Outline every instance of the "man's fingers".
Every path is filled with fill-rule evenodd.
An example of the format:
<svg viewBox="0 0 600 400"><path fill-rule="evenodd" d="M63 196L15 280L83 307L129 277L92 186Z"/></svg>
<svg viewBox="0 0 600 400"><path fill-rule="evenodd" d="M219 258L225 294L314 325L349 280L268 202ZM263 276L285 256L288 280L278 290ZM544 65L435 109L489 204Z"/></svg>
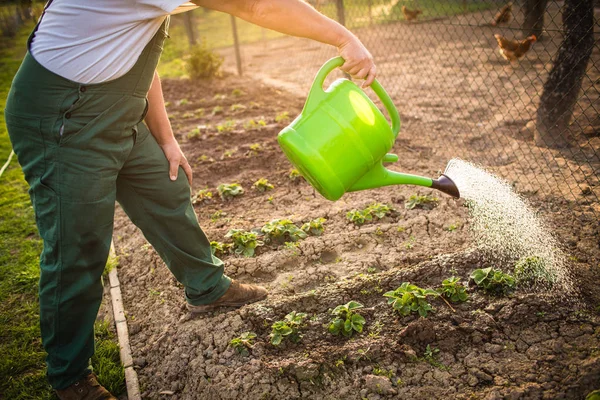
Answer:
<svg viewBox="0 0 600 400"><path fill-rule="evenodd" d="M186 159L182 165L182 167L187 177L190 186L192 185L193 173L192 169Z"/></svg>
<svg viewBox="0 0 600 400"><path fill-rule="evenodd" d="M173 160L169 160L169 172L170 178L173 182L174 181L177 179L178 173L179 164L177 161Z"/></svg>
<svg viewBox="0 0 600 400"><path fill-rule="evenodd" d="M354 76L355 78L360 79L365 79L367 76L370 69L369 67L367 67L360 69Z"/></svg>

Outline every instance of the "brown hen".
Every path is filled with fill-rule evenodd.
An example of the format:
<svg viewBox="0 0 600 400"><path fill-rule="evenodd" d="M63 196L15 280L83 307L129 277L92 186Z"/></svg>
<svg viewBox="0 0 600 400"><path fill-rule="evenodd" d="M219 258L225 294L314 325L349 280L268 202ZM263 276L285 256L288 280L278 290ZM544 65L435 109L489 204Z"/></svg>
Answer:
<svg viewBox="0 0 600 400"><path fill-rule="evenodd" d="M408 9L406 6L402 6L402 9L401 7L404 16L407 21L416 20L418 16L418 15L422 13L422 11L417 9L413 10Z"/></svg>
<svg viewBox="0 0 600 400"><path fill-rule="evenodd" d="M499 51L502 56L507 60L512 62L524 56L531 47L531 46L537 39L535 35L532 35L522 40L511 40L504 37L498 34L494 34L495 37L499 45Z"/></svg>
<svg viewBox="0 0 600 400"><path fill-rule="evenodd" d="M507 23L510 21L512 14L512 8L513 4L514 3L510 2L500 9L500 10L496 15L494 19L491 23L492 26L497 26L498 24Z"/></svg>

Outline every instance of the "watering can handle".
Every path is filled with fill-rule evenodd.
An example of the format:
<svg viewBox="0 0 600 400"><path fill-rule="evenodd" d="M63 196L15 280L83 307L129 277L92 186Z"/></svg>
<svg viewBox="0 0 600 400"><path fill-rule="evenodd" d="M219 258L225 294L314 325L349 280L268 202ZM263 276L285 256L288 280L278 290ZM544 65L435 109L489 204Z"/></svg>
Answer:
<svg viewBox="0 0 600 400"><path fill-rule="evenodd" d="M320 69L317 74L311 87L310 93L307 102L307 107L311 104L317 105L325 98L326 94L322 87L328 74L345 63L344 59L338 56L327 61ZM382 102L390 117L392 124L391 128L395 138L398 134L400 129L400 118L397 110L390 97L380 84L376 78L371 86L371 87Z"/></svg>

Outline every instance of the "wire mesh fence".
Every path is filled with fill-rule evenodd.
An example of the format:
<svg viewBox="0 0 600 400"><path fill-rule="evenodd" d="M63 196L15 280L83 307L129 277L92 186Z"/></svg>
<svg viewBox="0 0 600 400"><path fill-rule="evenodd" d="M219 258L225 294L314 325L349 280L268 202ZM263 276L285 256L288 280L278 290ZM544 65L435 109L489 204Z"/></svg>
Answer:
<svg viewBox="0 0 600 400"><path fill-rule="evenodd" d="M398 151L418 152L423 160L422 165L397 167L423 173L423 168L442 168L448 158L459 157L483 165L513 184L516 189L534 201L553 201L564 206L563 210L575 210L596 225L600 212L599 198L600 194L600 59L598 5L591 0L561 2L536 0L506 2L497 0L311 0L313 6L323 13L345 24L363 41L376 60L379 79L395 101L403 121L403 129L397 141ZM242 69L249 74L301 93L307 93L315 73L322 63L336 54L332 47L299 38L281 37L242 45ZM228 65L235 65L233 49L221 49ZM516 53L506 41L523 40L528 37L528 43L517 46Z"/></svg>

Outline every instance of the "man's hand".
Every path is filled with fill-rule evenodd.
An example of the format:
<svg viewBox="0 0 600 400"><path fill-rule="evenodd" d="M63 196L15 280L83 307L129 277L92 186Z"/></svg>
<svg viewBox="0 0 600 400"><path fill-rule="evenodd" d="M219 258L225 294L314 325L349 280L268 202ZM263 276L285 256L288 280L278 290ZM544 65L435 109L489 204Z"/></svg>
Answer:
<svg viewBox="0 0 600 400"><path fill-rule="evenodd" d="M181 165L186 175L191 187L193 174L191 167L188 162L179 145L175 139L173 139L163 144L159 144L167 159L169 163L169 175L171 180L174 181L177 179L178 174L178 170Z"/></svg>
<svg viewBox="0 0 600 400"><path fill-rule="evenodd" d="M371 85L376 77L376 68L371 54L364 46L359 39L352 35L348 40L338 47L339 54L344 58L345 62L340 68L343 71L349 74L354 78L359 79L365 79L365 80L362 86L363 88Z"/></svg>

